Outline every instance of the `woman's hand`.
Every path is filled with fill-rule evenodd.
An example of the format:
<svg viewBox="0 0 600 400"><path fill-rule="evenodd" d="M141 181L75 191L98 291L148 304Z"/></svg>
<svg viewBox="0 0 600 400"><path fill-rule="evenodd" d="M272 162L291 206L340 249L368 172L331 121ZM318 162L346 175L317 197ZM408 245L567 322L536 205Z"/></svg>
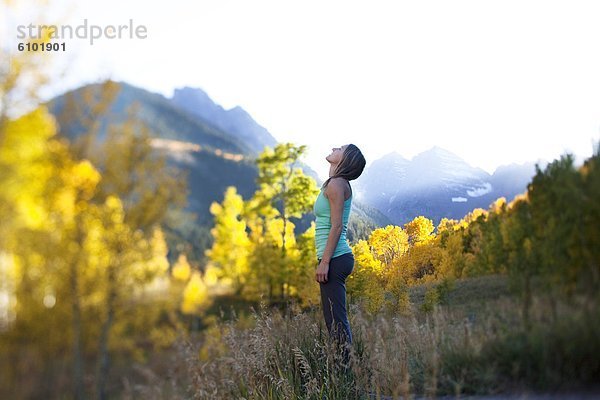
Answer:
<svg viewBox="0 0 600 400"><path fill-rule="evenodd" d="M326 283L328 278L327 279L329 268L329 262L321 261L318 266L316 270L316 274L315 274L317 282L324 283Z"/></svg>

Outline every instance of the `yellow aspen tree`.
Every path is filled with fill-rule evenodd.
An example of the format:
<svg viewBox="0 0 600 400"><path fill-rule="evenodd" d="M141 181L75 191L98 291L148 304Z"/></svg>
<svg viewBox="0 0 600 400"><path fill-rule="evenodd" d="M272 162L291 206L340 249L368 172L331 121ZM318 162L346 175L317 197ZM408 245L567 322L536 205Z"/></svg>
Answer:
<svg viewBox="0 0 600 400"><path fill-rule="evenodd" d="M408 233L399 226L389 225L388 226L374 230L369 237L368 241L371 251L378 260L381 261L385 268L389 268L394 264L395 260L401 257L408 251L409 245Z"/></svg>
<svg viewBox="0 0 600 400"><path fill-rule="evenodd" d="M370 313L375 313L379 311L383 305L385 293L384 294L385 281L382 261L375 257L367 240L359 240L353 247L353 251L355 258L355 266L352 274L348 277L347 284L348 295L351 301L364 301L367 309Z"/></svg>
<svg viewBox="0 0 600 400"><path fill-rule="evenodd" d="M247 231L247 225L242 215L244 208L244 202L242 198L237 192L235 187L229 187L226 191L221 204L215 202L211 205L210 210L214 217L214 227L210 230L214 240L211 248L206 251L211 266L217 269L219 277L226 283L230 283L234 292L240 295L248 281L248 276L250 272L248 268L248 259L251 248L251 243Z"/></svg>
<svg viewBox="0 0 600 400"><path fill-rule="evenodd" d="M434 239L434 235L432 235L434 228L433 222L429 219L423 216L418 216L411 221L405 224L404 227L408 235L410 245L414 245L430 241L430 240Z"/></svg>

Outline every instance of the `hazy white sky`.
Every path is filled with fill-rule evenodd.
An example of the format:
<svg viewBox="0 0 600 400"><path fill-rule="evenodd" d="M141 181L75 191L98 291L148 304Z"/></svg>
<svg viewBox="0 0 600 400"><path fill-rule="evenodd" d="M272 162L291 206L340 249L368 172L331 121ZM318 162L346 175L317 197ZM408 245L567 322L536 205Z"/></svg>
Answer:
<svg viewBox="0 0 600 400"><path fill-rule="evenodd" d="M352 142L362 148L369 162L394 150L409 159L435 145L448 149L467 161L492 173L498 165L557 158L566 150L575 153L580 159L591 156L594 142L600 139L600 1L482 1L347 1L220 0L210 1L62 1L50 2L55 13L66 18L59 23L81 24L116 25L132 22L147 27L148 39L100 40L92 46L85 40L67 40L68 51L57 56L57 60L68 66L68 73L54 88L57 92L108 77L125 81L171 97L174 88L185 86L202 87L215 101L228 109L239 104L279 140L309 145L308 161L322 176L328 172L325 158L331 147ZM6 25L35 22L31 16L13 14ZM43 23L57 23L46 13ZM8 39L17 42L16 31Z"/></svg>

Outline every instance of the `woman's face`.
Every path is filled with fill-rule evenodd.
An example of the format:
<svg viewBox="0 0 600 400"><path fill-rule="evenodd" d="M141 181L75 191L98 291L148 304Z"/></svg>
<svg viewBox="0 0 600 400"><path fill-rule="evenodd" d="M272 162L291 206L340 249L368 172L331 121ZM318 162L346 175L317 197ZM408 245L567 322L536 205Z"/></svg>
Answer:
<svg viewBox="0 0 600 400"><path fill-rule="evenodd" d="M342 160L344 151L347 146L348 145L344 145L340 147L336 147L332 148L332 151L326 158L327 161L332 164L339 164Z"/></svg>

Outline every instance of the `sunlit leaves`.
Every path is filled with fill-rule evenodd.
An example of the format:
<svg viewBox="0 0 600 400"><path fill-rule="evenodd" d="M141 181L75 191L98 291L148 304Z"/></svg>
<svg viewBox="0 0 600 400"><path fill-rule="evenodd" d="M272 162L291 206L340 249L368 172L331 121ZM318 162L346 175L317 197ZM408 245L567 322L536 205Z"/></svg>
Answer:
<svg viewBox="0 0 600 400"><path fill-rule="evenodd" d="M10 330L15 338L21 337L32 347L28 350L59 359L72 355L73 343L79 343L77 351L80 356L117 345L121 351L135 351L135 344L130 327L142 313L147 317L158 312L137 307L135 312L128 310L143 294L143 288L168 271L167 247L159 226L161 213L155 213L149 200L144 205L144 230L135 224L135 218L128 218L128 212L135 209L135 197L127 197L130 202L126 209L122 194L100 191L105 181L98 168L89 160L76 160L66 142L55 137L56 125L44 109L40 108L16 120L7 121L2 127L0 146L0 251L3 260L0 274L2 295L9 307L0 313L3 329ZM13 349L18 355L20 339L14 343L2 343L2 348ZM110 346L99 346L100 330L108 332L103 343ZM137 176L150 177L151 172L143 173L136 169ZM159 193L156 199L158 208L163 204ZM48 331L58 333L48 336Z"/></svg>
<svg viewBox="0 0 600 400"><path fill-rule="evenodd" d="M178 260L174 266L173 265L172 274L173 278L179 281L187 282L191 275L191 268L184 254L181 254Z"/></svg>
<svg viewBox="0 0 600 400"><path fill-rule="evenodd" d="M234 291L240 291L247 281L248 269L248 257L250 250L250 242L246 229L246 222L241 217L244 208L244 204L243 200L234 187L229 187L226 192L222 204L214 203L211 205L210 210L215 219L215 226L211 230L214 240L212 248L207 251L207 256L210 258L212 266L219 268L221 277L230 280L233 284Z"/></svg>
<svg viewBox="0 0 600 400"><path fill-rule="evenodd" d="M256 298L266 295L272 300L277 294L280 298L305 293L312 299L314 293L308 294L300 285L307 285L314 268L315 254L309 250L314 247L314 229L297 238L294 231L295 225L290 221L290 217L300 217L310 210L318 192L315 181L305 175L298 166L299 159L306 149L302 146L295 146L289 143L277 145L274 149L268 148L257 158L257 165L259 169L258 189L252 197L244 202L234 188L227 188L222 204L214 203L211 207L211 212L215 217L215 225L211 232L214 239L213 247L206 252L210 259L209 268L216 268L223 283L227 278L235 292L242 293L249 298ZM217 275L212 269L210 275Z"/></svg>
<svg viewBox="0 0 600 400"><path fill-rule="evenodd" d="M199 272L194 272L191 277L191 278L187 284L183 293L183 300L181 306L181 311L185 314L197 314L207 305L208 291L206 286Z"/></svg>
<svg viewBox="0 0 600 400"><path fill-rule="evenodd" d="M434 229L433 224L431 220L423 216L419 216L414 219L405 225L406 233L408 234L410 243L415 244L420 243L424 243L428 241L433 238L432 233Z"/></svg>
<svg viewBox="0 0 600 400"><path fill-rule="evenodd" d="M373 231L370 236L368 242L374 256L386 266L391 267L396 260L408 251L409 243L408 233L399 226L389 225L384 228L379 228Z"/></svg>

